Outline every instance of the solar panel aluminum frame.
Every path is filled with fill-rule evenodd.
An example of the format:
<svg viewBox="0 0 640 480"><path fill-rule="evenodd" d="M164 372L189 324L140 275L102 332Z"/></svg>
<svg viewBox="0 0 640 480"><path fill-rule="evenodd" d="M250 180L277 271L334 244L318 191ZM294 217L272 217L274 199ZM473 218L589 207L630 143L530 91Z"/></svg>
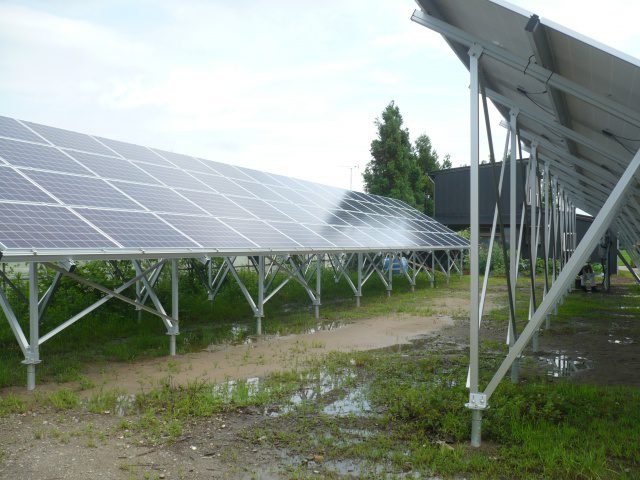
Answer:
<svg viewBox="0 0 640 480"><path fill-rule="evenodd" d="M635 219L640 211L640 190L632 179L640 170L640 148L626 146L620 139L640 138L640 99L631 100L632 80L640 75L640 61L500 0L478 0L474 2L435 0L418 0L422 10L413 12L412 20L441 34L470 72L471 112L471 295L469 401L466 406L472 410L471 445L479 446L482 414L498 384L529 342L537 350L537 332L545 318L549 326L549 312L563 298L585 260L611 224L625 233L625 246L631 250L636 266L640 266L640 223ZM488 97L509 123L511 149L511 285L509 302L512 310L508 338L509 352L484 390L478 384L479 327L482 313L478 308L478 247L477 174L480 113L478 103L482 95L485 117L489 117L486 105ZM531 214L531 263L536 261L539 238L544 238L545 286L542 302L537 306L535 294L535 275L531 275L530 318L520 336L516 338L514 312L516 263L520 254L519 248L516 256L515 179L517 149L523 142L529 152L527 189ZM580 244L576 240L576 206L597 215ZM553 229L553 284L547 284L548 229ZM544 195L545 235L536 235L538 213ZM534 92L543 96L533 100L523 82L538 86ZM556 272L555 245L560 238L560 271ZM543 162L544 180L539 180L537 162ZM564 54L569 66L559 65L556 60ZM487 119L488 140L492 143L490 127ZM517 369L512 369L512 380L517 380ZM599 65L604 72L598 79ZM582 61L573 58L582 54Z"/></svg>

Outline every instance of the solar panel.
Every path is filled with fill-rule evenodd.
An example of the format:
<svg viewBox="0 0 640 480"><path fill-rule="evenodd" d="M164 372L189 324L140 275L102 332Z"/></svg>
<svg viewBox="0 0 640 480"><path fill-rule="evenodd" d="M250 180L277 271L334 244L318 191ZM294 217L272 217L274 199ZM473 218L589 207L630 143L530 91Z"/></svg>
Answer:
<svg viewBox="0 0 640 480"><path fill-rule="evenodd" d="M339 245L348 248L359 248L365 246L352 238L347 233L329 225L311 225L307 224L306 227L323 238L335 245Z"/></svg>
<svg viewBox="0 0 640 480"><path fill-rule="evenodd" d="M140 206L115 189L102 179L83 176L34 171L27 171L25 174L65 204L70 205L125 209L143 210Z"/></svg>
<svg viewBox="0 0 640 480"><path fill-rule="evenodd" d="M305 196L301 194L294 190L287 187L281 187L273 186L272 189L283 198L295 204L302 205L314 206L316 205L313 201L309 196Z"/></svg>
<svg viewBox="0 0 640 480"><path fill-rule="evenodd" d="M214 173L212 169L206 166L204 162L194 157L167 151L156 149L151 149L155 152L176 166L192 172L210 173Z"/></svg>
<svg viewBox="0 0 640 480"><path fill-rule="evenodd" d="M22 140L41 143L45 143L46 142L16 120L8 117L0 116L0 136L9 138Z"/></svg>
<svg viewBox="0 0 640 480"><path fill-rule="evenodd" d="M269 251L328 250L408 248L412 246L431 247L423 242L428 239L439 244L466 246L466 242L429 218L399 202L371 195L201 159L180 154L29 123L43 139L15 120L0 116L0 221L5 220L8 227L0 228L0 245L5 256L13 249L77 248L83 251L92 249L111 256L119 249L183 250L189 254L198 249L253 253L257 250ZM2 136L20 137L16 141Z"/></svg>
<svg viewBox="0 0 640 480"><path fill-rule="evenodd" d="M216 249L246 249L257 248L256 244L239 234L217 219L209 217L167 215L160 215L166 221L191 238L204 247Z"/></svg>
<svg viewBox="0 0 640 480"><path fill-rule="evenodd" d="M202 161L208 166L215 172L226 177L234 179L245 180L245 181L253 179L242 172L239 167L231 165L213 161L207 160Z"/></svg>
<svg viewBox="0 0 640 480"><path fill-rule="evenodd" d="M283 184L279 181L272 175L268 174L268 173L243 167L236 167L244 174L249 177L253 180L259 183L272 186L282 186Z"/></svg>
<svg viewBox="0 0 640 480"><path fill-rule="evenodd" d="M53 147L46 146L10 140L0 138L0 156L13 165L71 173L88 174L88 170Z"/></svg>
<svg viewBox="0 0 640 480"><path fill-rule="evenodd" d="M252 181L248 181L236 180L237 184L250 192L257 197L263 200L270 201L281 201L285 200L282 196L278 195L272 188Z"/></svg>
<svg viewBox="0 0 640 480"><path fill-rule="evenodd" d="M313 248L331 248L336 246L328 240L320 236L311 230L298 223L270 222L270 224L278 230L294 240L301 245Z"/></svg>
<svg viewBox="0 0 640 480"><path fill-rule="evenodd" d="M113 182L113 185L151 211L169 213L184 213L189 214L205 212L167 187L155 186L121 182Z"/></svg>
<svg viewBox="0 0 640 480"><path fill-rule="evenodd" d="M300 249L302 246L293 240L283 234L265 222L260 220L248 220L224 219L223 222L246 237L250 238L262 248L278 250L293 248L291 249Z"/></svg>
<svg viewBox="0 0 640 480"><path fill-rule="evenodd" d="M52 203L57 203L51 197L11 168L6 166L0 166L0 199L5 200Z"/></svg>
<svg viewBox="0 0 640 480"><path fill-rule="evenodd" d="M255 197L249 191L240 186L232 180L219 175L203 174L199 174L198 179L205 184L217 192L226 195L230 195L248 197Z"/></svg>
<svg viewBox="0 0 640 480"><path fill-rule="evenodd" d="M128 159L133 160L141 161L157 165L171 166L172 165L155 153L149 148L125 142L98 137L96 137L99 141L121 156Z"/></svg>
<svg viewBox="0 0 640 480"><path fill-rule="evenodd" d="M186 172L178 168L147 164L135 162L137 167L138 167L170 187L200 190L208 191L209 189L202 183L197 180Z"/></svg>
<svg viewBox="0 0 640 480"><path fill-rule="evenodd" d="M276 221L290 221L292 219L273 206L259 199L253 199L248 198L242 199L241 203L242 207L246 209L258 218L265 220Z"/></svg>
<svg viewBox="0 0 640 480"><path fill-rule="evenodd" d="M187 190L183 190L179 192L189 200L198 205L210 214L214 216L225 218L244 218L246 219L255 218L253 215L226 197L220 194Z"/></svg>
<svg viewBox="0 0 640 480"><path fill-rule="evenodd" d="M30 122L23 122L47 140L53 144L60 147L68 148L106 155L111 155L112 152L93 138L88 135L48 126L38 124Z"/></svg>
<svg viewBox="0 0 640 480"><path fill-rule="evenodd" d="M66 208L55 206L22 204L0 203L0 241L6 248L25 249L93 249L112 248L116 245Z"/></svg>
<svg viewBox="0 0 640 480"><path fill-rule="evenodd" d="M107 157L81 152L71 151L67 153L96 174L104 178L109 179L131 181L152 184L159 184L159 181L155 179L140 169L131 161L119 158Z"/></svg>
<svg viewBox="0 0 640 480"><path fill-rule="evenodd" d="M124 247L129 248L197 248L198 245L152 214L143 212L128 212L124 215L118 211L86 209L74 209L81 215Z"/></svg>

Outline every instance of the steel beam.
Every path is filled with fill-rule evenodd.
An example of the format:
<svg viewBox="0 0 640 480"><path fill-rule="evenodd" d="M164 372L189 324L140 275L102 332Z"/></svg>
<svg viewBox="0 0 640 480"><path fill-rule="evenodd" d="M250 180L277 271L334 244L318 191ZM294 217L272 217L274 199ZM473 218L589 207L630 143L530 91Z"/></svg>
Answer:
<svg viewBox="0 0 640 480"><path fill-rule="evenodd" d="M450 40L468 47L475 45L482 46L484 54L491 58L531 77L546 85L579 99L640 129L640 115L632 109L616 102L607 96L596 93L568 79L557 73L530 62L525 58L521 58L506 49L480 39L448 23L434 17L420 10L415 10L411 18L415 22L441 34Z"/></svg>
<svg viewBox="0 0 640 480"><path fill-rule="evenodd" d="M482 54L482 50L476 46L469 49L470 67L470 135L471 140L470 163L470 300L470 350L469 401L467 405L472 411L472 422L471 445L479 448L481 441L481 420L485 402L478 402L479 384L479 244L479 127L480 116L479 105L479 71L478 66L479 58Z"/></svg>
<svg viewBox="0 0 640 480"><path fill-rule="evenodd" d="M23 363L27 364L27 388L30 392L35 389L36 379L36 365L40 363L39 350L39 310L38 306L39 298L38 273L38 263L33 262L28 264L29 270L29 325L30 329L28 353Z"/></svg>
<svg viewBox="0 0 640 480"><path fill-rule="evenodd" d="M635 155L609 197L594 220L574 253L568 261L555 282L530 321L495 373L484 392L487 398L491 396L512 363L522 351L535 331L544 320L547 313L561 296L565 294L567 288L573 281L576 275L601 238L606 232L610 224L625 201L625 196L635 181L634 177L640 169L640 150Z"/></svg>

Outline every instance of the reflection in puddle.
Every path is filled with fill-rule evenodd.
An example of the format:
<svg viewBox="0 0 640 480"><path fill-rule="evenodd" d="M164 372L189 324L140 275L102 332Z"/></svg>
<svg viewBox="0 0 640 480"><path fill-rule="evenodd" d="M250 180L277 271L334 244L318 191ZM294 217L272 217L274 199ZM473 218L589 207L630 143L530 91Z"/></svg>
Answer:
<svg viewBox="0 0 640 480"><path fill-rule="evenodd" d="M344 398L337 400L323 408L323 413L333 416L344 416L353 415L362 416L371 412L371 407L366 397L363 387L357 387L349 392Z"/></svg>
<svg viewBox="0 0 640 480"><path fill-rule="evenodd" d="M546 375L555 378L568 377L579 372L591 369L592 365L591 361L584 357L580 356L573 357L561 352L556 352L553 356L545 357L539 357L539 359L546 364Z"/></svg>
<svg viewBox="0 0 640 480"><path fill-rule="evenodd" d="M311 334L322 331L332 331L343 327L347 324L344 322L335 321L331 322L327 322L319 323L315 326L304 331L307 334Z"/></svg>
<svg viewBox="0 0 640 480"><path fill-rule="evenodd" d="M115 404L115 414L120 417L133 413L136 409L136 398L135 394L121 394L117 396Z"/></svg>
<svg viewBox="0 0 640 480"><path fill-rule="evenodd" d="M625 336L620 337L611 333L610 332L608 340L608 343L612 344L621 345L628 345L634 343L634 341L631 337Z"/></svg>

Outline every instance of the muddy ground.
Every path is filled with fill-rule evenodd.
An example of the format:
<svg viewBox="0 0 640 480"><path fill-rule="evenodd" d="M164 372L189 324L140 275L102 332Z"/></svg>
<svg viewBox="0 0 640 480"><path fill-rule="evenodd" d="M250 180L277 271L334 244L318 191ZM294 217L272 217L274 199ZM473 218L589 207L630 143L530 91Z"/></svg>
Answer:
<svg viewBox="0 0 640 480"><path fill-rule="evenodd" d="M256 438L254 433L266 424L273 428L287 429L286 421L272 412L251 408L228 414L220 414L187 423L175 441L152 445L141 436L123 426L124 418L112 412L100 414L57 412L47 407L36 411L0 418L0 479L81 479L90 478L253 479L349 477L362 474L357 464L349 463L328 465L313 451L292 455L290 451ZM116 387L124 392L135 393L153 388L169 374L175 382L186 382L198 379L217 382L235 378L260 377L276 370L289 369L333 350L345 351L373 349L411 343L406 347L434 353L464 348L467 344L466 299L443 298L431 317L398 316L360 320L331 329L284 337L263 338L241 345L229 345L172 359L161 359L129 364L114 365L108 370L90 371L88 376L96 383L95 389ZM581 382L640 386L640 347L637 322L640 312L622 308L615 312L608 312L606 318L576 318L540 337L540 352L527 354L523 360L524 376L528 370L556 377L569 377ZM504 340L504 327L488 324L482 334L496 342ZM59 385L41 385L39 391L57 390Z"/></svg>

